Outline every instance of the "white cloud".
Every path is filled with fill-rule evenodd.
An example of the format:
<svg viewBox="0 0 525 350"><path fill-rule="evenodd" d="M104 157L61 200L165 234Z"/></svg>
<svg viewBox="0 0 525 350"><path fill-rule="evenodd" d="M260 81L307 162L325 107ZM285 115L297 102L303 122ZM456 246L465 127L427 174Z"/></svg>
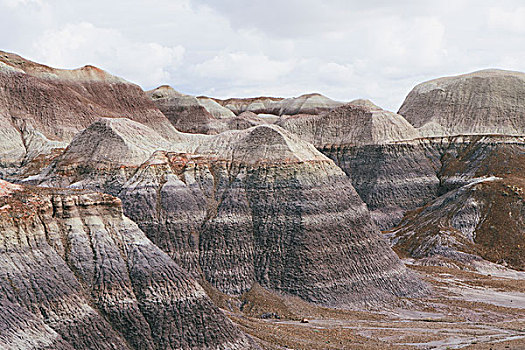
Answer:
<svg viewBox="0 0 525 350"><path fill-rule="evenodd" d="M494 7L490 9L489 14L489 24L495 28L513 32L521 33L525 33L525 7L521 7L512 9Z"/></svg>
<svg viewBox="0 0 525 350"><path fill-rule="evenodd" d="M162 82L168 82L171 78L171 70L175 69L181 65L185 49L181 46L169 47L153 42L145 43L135 42L125 37L115 29L99 28L90 23L84 22L77 24L69 24L58 30L45 32L34 45L36 55L45 62L51 62L60 67L78 67L87 64L95 65L127 79L148 86L154 86Z"/></svg>
<svg viewBox="0 0 525 350"><path fill-rule="evenodd" d="M294 61L281 61L273 60L264 55L253 55L243 52L235 52L233 53L222 53L207 61L195 65L194 70L196 74L204 78L223 79L230 81L234 84L249 82L263 82L274 81L292 70L294 65Z"/></svg>
<svg viewBox="0 0 525 350"><path fill-rule="evenodd" d="M10 8L14 8L18 6L31 5L35 4L38 5L43 5L43 1L41 0L0 0L0 3Z"/></svg>
<svg viewBox="0 0 525 350"><path fill-rule="evenodd" d="M439 76L457 74L490 67L525 71L523 36L525 32L525 8L520 0L506 0L497 3L489 0L422 1L400 0L395 2L383 0L272 0L247 2L242 0L158 0L149 3L143 0L81 2L65 0L0 0L0 32L9 34L0 37L0 47L52 66L73 68L87 64L93 64L148 88L167 83L186 93L214 95L218 97L256 95L260 94L290 96L308 92L320 92L337 99L346 100L362 97L371 99L383 107L396 110L410 89L419 82Z"/></svg>

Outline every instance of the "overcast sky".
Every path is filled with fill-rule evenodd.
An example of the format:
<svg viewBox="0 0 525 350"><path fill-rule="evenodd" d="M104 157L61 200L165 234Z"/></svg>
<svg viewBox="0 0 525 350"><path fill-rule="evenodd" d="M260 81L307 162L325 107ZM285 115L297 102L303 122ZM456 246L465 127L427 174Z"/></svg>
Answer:
<svg viewBox="0 0 525 350"><path fill-rule="evenodd" d="M88 64L92 64L140 85L147 90L166 83L183 93L221 97L239 97L263 95L288 97L311 92L319 92L337 100L348 101L357 98L368 98L384 108L396 111L411 88L418 83L436 77L473 71L486 68L497 68L525 71L525 1L399 0L395 1L307 0L180 0L130 1L98 0L85 1L63 0L0 0L0 49L16 53L38 62L61 68L75 68Z"/></svg>

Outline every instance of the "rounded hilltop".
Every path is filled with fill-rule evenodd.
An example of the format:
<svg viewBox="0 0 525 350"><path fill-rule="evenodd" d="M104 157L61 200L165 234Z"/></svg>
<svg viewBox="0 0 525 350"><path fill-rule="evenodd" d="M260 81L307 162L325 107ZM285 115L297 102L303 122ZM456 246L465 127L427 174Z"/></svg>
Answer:
<svg viewBox="0 0 525 350"><path fill-rule="evenodd" d="M398 113L402 115L413 125L420 130L424 137L483 134L525 135L525 73L495 69L489 69L456 76L440 78L419 84L407 96Z"/></svg>

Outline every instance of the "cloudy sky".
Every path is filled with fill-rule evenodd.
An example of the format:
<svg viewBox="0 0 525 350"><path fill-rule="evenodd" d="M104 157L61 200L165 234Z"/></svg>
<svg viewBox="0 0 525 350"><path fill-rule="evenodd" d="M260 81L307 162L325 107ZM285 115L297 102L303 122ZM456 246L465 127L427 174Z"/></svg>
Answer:
<svg viewBox="0 0 525 350"><path fill-rule="evenodd" d="M150 0L106 1L46 0L0 0L0 50L14 52L35 61L62 68L75 68L88 64L100 67L149 89L167 83L183 93L221 97L239 97L264 95L288 97L310 92L319 92L338 100L347 101L357 98L368 98L384 108L396 111L414 84L436 77L461 73L487 68L498 68L525 71L525 1L415 0L380 1L324 0Z"/></svg>

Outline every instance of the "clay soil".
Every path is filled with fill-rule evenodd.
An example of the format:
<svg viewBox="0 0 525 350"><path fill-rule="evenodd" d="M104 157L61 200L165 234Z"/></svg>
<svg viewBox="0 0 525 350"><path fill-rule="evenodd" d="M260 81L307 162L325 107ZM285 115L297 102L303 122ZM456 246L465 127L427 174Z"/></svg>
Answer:
<svg viewBox="0 0 525 350"><path fill-rule="evenodd" d="M370 309L345 310L324 308L312 305L298 299L277 295L257 286L241 298L235 299L215 294L212 298L219 302L232 321L252 337L265 349L455 349L525 349L525 273L501 273L496 276L441 267L409 266L423 277L433 288L433 293L426 298L415 300L405 299L396 304Z"/></svg>

